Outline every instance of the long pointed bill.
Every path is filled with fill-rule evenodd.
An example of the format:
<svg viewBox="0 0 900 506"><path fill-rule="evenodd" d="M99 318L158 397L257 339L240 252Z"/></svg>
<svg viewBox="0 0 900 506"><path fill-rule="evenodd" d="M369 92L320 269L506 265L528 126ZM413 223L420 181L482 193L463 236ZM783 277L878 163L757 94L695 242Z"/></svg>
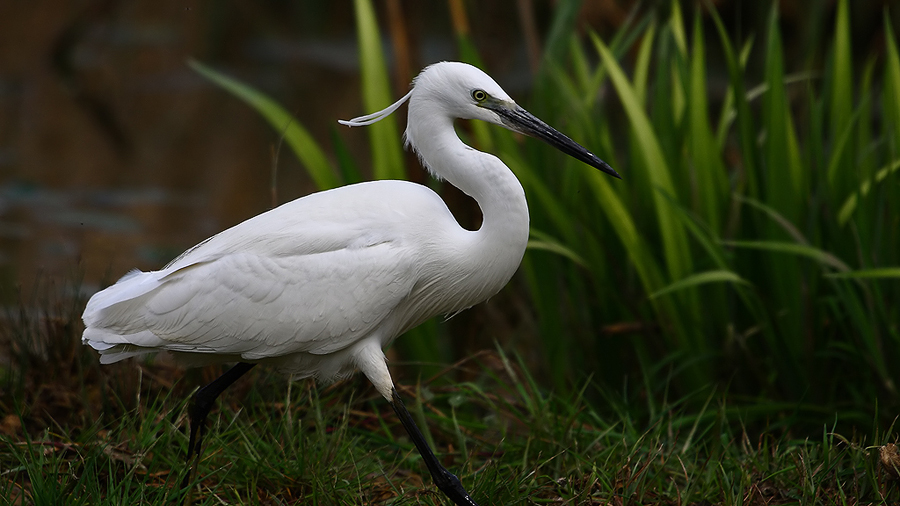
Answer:
<svg viewBox="0 0 900 506"><path fill-rule="evenodd" d="M609 175L621 179L620 175L605 162L582 146L533 115L518 105L498 101L494 103L488 103L483 106L497 113L506 127L514 131L540 139L570 156L596 168Z"/></svg>

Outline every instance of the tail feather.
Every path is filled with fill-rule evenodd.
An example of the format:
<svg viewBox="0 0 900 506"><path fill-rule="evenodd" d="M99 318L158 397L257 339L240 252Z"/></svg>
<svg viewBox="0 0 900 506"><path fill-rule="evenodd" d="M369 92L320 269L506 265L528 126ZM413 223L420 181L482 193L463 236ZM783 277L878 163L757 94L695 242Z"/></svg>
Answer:
<svg viewBox="0 0 900 506"><path fill-rule="evenodd" d="M103 327L103 321L106 311L117 304L130 301L147 294L161 285L159 272L143 272L135 270L125 275L115 284L93 295L87 304L83 315L83 319L87 327L98 325Z"/></svg>
<svg viewBox="0 0 900 506"><path fill-rule="evenodd" d="M140 299L145 298L161 285L159 272L144 272L133 270L124 276L115 284L93 295L88 302L82 317L86 327L82 337L82 343L90 346L101 353L101 363L110 363L134 356L154 352L153 346L165 344L162 340L147 330L132 332L128 329L137 329L134 313L128 309L143 303ZM132 346L136 342L140 342L142 346Z"/></svg>

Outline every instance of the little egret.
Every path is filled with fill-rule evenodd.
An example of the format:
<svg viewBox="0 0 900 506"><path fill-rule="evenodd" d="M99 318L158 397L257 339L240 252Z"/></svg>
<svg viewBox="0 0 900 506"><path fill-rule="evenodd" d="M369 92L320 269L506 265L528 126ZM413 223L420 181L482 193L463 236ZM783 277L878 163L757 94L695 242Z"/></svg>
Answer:
<svg viewBox="0 0 900 506"><path fill-rule="evenodd" d="M461 227L440 197L427 187L405 181L364 182L306 196L249 219L194 246L157 272L132 271L90 299L85 310L83 342L99 351L102 364L164 350L187 365L237 361L233 368L197 392L190 413L189 465L192 455L199 458L208 413L219 394L259 362L299 378L310 377L328 383L360 370L392 406L421 455L438 488L458 505L476 505L456 476L440 465L396 391L382 350L399 335L434 316L459 312L496 294L516 272L524 253L529 233L529 215L524 190L510 169L498 158L465 145L454 132L454 119L480 119L543 140L569 155L617 178L618 174L601 159L517 105L490 76L470 65L443 61L425 68L413 82L411 92L383 111L339 123L350 126L370 125L391 114L408 99L408 121L404 140L434 177L447 180L476 200L483 214L482 226L474 232Z"/></svg>

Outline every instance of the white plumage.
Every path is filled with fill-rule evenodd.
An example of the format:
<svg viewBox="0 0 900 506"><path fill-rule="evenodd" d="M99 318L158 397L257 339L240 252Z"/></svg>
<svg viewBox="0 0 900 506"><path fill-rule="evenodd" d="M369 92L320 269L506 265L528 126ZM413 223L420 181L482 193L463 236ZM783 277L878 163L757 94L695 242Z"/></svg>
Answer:
<svg viewBox="0 0 900 506"><path fill-rule="evenodd" d="M489 279L482 279L484 256L474 254L485 245L477 233L460 228L441 199L425 186L399 181L379 181L349 186L301 198L246 221L211 238L187 252L160 271L130 273L113 286L92 297L85 311L85 342L101 352L104 364L136 354L167 350L194 364L227 360L260 361L277 358L277 367L302 377L313 375L327 382L352 371L356 364L323 362L324 368L308 357L290 355L311 354L320 358L352 348L361 340L373 340L380 349L405 330L434 315L462 310L496 293L514 272L527 241L527 220L520 234L519 246L504 259L487 259L500 264Z"/></svg>
<svg viewBox="0 0 900 506"><path fill-rule="evenodd" d="M479 231L467 231L458 224L439 196L425 186L402 181L378 181L357 184L309 195L252 218L200 243L157 272L133 272L91 298L84 313L84 342L101 352L103 364L146 353L168 350L190 365L229 361L267 362L298 377L314 376L327 383L360 368L390 400L390 378L382 377L387 368L373 367L371 358L359 356L387 346L401 333L435 315L458 312L492 296L506 284L520 263L528 238L528 216L524 193L518 181L498 158L464 146L451 127L455 116L491 115L495 113L453 101L459 95L471 101L469 90L473 85L502 100L512 102L487 75L468 65L444 63L430 67L416 80L410 100L407 140L432 170L473 196L484 209L484 223ZM461 92L434 83L448 78Z"/></svg>
<svg viewBox="0 0 900 506"><path fill-rule="evenodd" d="M483 212L482 226L476 232L462 229L439 196L425 186L403 181L378 181L351 185L303 197L245 221L193 247L158 272L130 272L112 286L92 296L85 309L83 342L100 352L103 364L158 351L170 352L189 366L215 362L239 362L236 366L197 392L192 410L188 457L199 455L206 416L218 395L256 363L264 363L297 376L332 381L360 369L394 408L439 487L458 505L477 506L456 477L439 463L394 388L382 350L400 334L435 315L456 313L491 297L509 281L522 259L528 238L529 218L523 187L499 158L464 145L452 128L455 118L480 119L541 139L568 154L618 178L616 172L590 152L522 109L485 73L467 64L444 62L427 67L415 80L411 92L387 109L343 123L358 127L381 120L409 99L406 141L433 175L445 179L475 199ZM191 474L186 475L182 487L189 486Z"/></svg>

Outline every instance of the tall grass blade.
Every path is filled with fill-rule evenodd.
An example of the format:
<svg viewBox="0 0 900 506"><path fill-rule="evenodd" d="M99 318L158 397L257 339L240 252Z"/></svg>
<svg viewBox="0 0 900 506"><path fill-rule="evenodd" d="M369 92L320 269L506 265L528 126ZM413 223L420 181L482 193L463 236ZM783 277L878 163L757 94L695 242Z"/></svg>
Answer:
<svg viewBox="0 0 900 506"><path fill-rule="evenodd" d="M362 83L363 103L367 113L383 109L394 102L383 52L381 39L374 10L370 0L354 0L355 8ZM406 173L403 162L402 145L395 115L391 115L367 127L369 135L372 158L372 174L375 179L403 179Z"/></svg>
<svg viewBox="0 0 900 506"><path fill-rule="evenodd" d="M772 252L788 254L811 259L825 266L830 267L839 271L849 271L850 269L844 262L831 253L815 247L807 245L777 241L723 241L724 245L731 247L763 250Z"/></svg>
<svg viewBox="0 0 900 506"><path fill-rule="evenodd" d="M321 148L299 121L268 96L237 80L227 76L195 60L189 60L188 65L203 76L248 104L261 114L279 135L283 134L285 141L303 165L319 189L330 189L341 185L342 181L337 177L334 169Z"/></svg>
<svg viewBox="0 0 900 506"><path fill-rule="evenodd" d="M846 224L852 216L856 209L859 202L859 197L866 197L874 185L882 182L900 169L900 159L897 159L889 165L881 168L875 174L874 178L864 180L860 185L857 192L850 195L841 207L838 213L838 223L842 226Z"/></svg>
<svg viewBox="0 0 900 506"><path fill-rule="evenodd" d="M829 104L830 122L830 136L833 141L839 139L844 141L832 156L834 160L828 167L827 176L832 192L851 187L856 175L851 162L853 150L852 145L845 153L844 149L846 141L845 136L850 139L849 130L851 123L853 93L852 80L855 75L851 60L850 26L848 0L839 0L834 33L835 34L830 84L831 92Z"/></svg>
<svg viewBox="0 0 900 506"><path fill-rule="evenodd" d="M655 37L656 27L654 22L646 31L639 47L634 69L634 75L633 79L635 96L640 103L646 103L647 99L647 86L652 53ZM600 70L606 67L600 66Z"/></svg>
<svg viewBox="0 0 900 506"><path fill-rule="evenodd" d="M671 284L649 295L649 298L655 298L680 290L710 283L737 283L747 285L751 284L732 271L724 270L712 270L693 274Z"/></svg>
<svg viewBox="0 0 900 506"><path fill-rule="evenodd" d="M656 23L652 23L638 43L637 58L634 68L633 80L633 88L637 101L641 104L647 104L650 100L648 89L653 89L650 84L651 64L658 55L654 55L653 51L657 38L657 30ZM634 195L630 197L631 202L627 202L633 206L632 202L652 202L653 185L647 170L629 170L628 180L629 184L634 190ZM633 136L628 136L629 159L639 159L640 147ZM604 78L608 76L608 71L606 65L598 65L598 71L603 73ZM661 72L657 67L656 72Z"/></svg>
<svg viewBox="0 0 900 506"><path fill-rule="evenodd" d="M808 172L802 165L791 109L786 90L784 67L784 53L778 16L778 6L773 3L767 23L765 66L765 91L762 97L762 125L764 130L763 153L759 187L764 190L758 198L774 209L790 223L802 224L804 204L808 201L810 190L805 176ZM784 340L789 347L788 360L795 364L795 371L800 371L805 351L803 339L804 325L799 316L803 314L805 300L796 293L796 287L803 283L803 272L798 258L765 256L756 275L770 280L771 303L792 317L782 319L782 332L790 338ZM758 222L757 232L766 238L780 238L771 221ZM767 245L770 241L758 241Z"/></svg>
<svg viewBox="0 0 900 506"><path fill-rule="evenodd" d="M669 22L668 25L671 30L672 37L675 42L678 52L681 56L686 57L688 53L688 49L687 38L685 30L685 24L679 1L671 1L670 4L671 9Z"/></svg>
<svg viewBox="0 0 900 506"><path fill-rule="evenodd" d="M690 273L692 261L683 227L674 217L670 208L671 204L666 196L678 200L668 163L663 155L662 149L645 112L625 74L608 48L598 36L591 34L596 48L625 109L632 127L632 131L641 149L644 167L654 188L653 197L658 224L663 243L663 254L671 279L679 279Z"/></svg>
<svg viewBox="0 0 900 506"><path fill-rule="evenodd" d="M900 278L900 267L894 267L890 268L880 268L860 270L826 274L826 277L833 278L869 279L884 279L888 280L898 278Z"/></svg>
<svg viewBox="0 0 900 506"><path fill-rule="evenodd" d="M671 110L671 116L675 125L683 125L684 115L687 108L687 80L688 72L685 64L688 59L688 50L684 22L679 2L672 0L669 23L666 25L672 37L664 37L660 39L666 41L670 40L674 41L674 51L672 51L672 58L668 60L671 66L670 84L668 88L670 92L670 101L668 105ZM674 127L671 132L675 133L680 130ZM678 159L670 155L669 159L673 161Z"/></svg>
<svg viewBox="0 0 900 506"><path fill-rule="evenodd" d="M900 150L900 57L894 32L890 20L889 13L885 12L885 35L886 53L885 72L883 92L884 112L886 119L885 129L891 153L896 157Z"/></svg>
<svg viewBox="0 0 900 506"><path fill-rule="evenodd" d="M755 199L749 197L745 198L735 194L735 200L745 203L765 213L771 220L777 224L797 243L806 245L810 243L799 229L776 210L769 206Z"/></svg>
<svg viewBox="0 0 900 506"><path fill-rule="evenodd" d="M763 119L766 137L764 145L766 201L791 221L797 221L800 216L801 205L807 198L809 189L805 183L804 168L801 162L790 104L787 98L783 65L783 50L777 13L777 6L773 5L769 19L766 52L766 80L767 90L763 97Z"/></svg>
<svg viewBox="0 0 900 506"><path fill-rule="evenodd" d="M619 239L625 248L631 263L635 268L645 289L649 293L656 290L663 285L663 277L659 267L627 208L623 204L621 200L608 181L603 178L601 174L591 173L588 178L589 183L597 196L597 200L600 204L609 222L614 228Z"/></svg>
<svg viewBox="0 0 900 506"><path fill-rule="evenodd" d="M744 81L744 69L745 61L735 51L726 28L715 8L711 7L707 9L718 31L724 58L728 68L730 84L730 95L733 100L741 150L741 158L743 177L742 186L746 186L747 192L750 196L758 197L760 192L758 168L759 164L757 152L759 151L756 142L757 135L751 113ZM744 47L744 51L748 54L753 45L749 40Z"/></svg>
<svg viewBox="0 0 900 506"><path fill-rule="evenodd" d="M873 91L875 87L873 85L876 69L881 67L877 65L881 60L874 55L870 55L865 65L858 86L860 97L860 102L857 110L854 114L856 153L854 157L856 168L856 177L847 188L841 188L844 193L843 197L861 180L867 179L873 176L879 158L871 148L875 133L873 129L874 124L870 120L873 116L873 107L881 107L877 100Z"/></svg>
<svg viewBox="0 0 900 506"><path fill-rule="evenodd" d="M544 50L542 60L542 74L546 74L546 71L551 69L544 68L546 63L565 61L564 55L573 31L581 5L581 0L562 0L556 7L551 25L548 34L544 43Z"/></svg>
<svg viewBox="0 0 900 506"><path fill-rule="evenodd" d="M837 199L846 195L847 190L854 187L854 182L859 180L859 173L855 170L848 174L853 164L850 163L853 147L855 128L857 122L865 108L860 106L843 126L835 140L834 146L826 170L832 195ZM839 173L844 175L839 177Z"/></svg>
<svg viewBox="0 0 900 506"><path fill-rule="evenodd" d="M560 255L572 261L577 265L583 268L588 268L588 263L576 252L570 248L562 244L557 240L551 236L538 230L532 229L530 233L531 239L528 240L527 248L533 250L540 250L552 252Z"/></svg>
<svg viewBox="0 0 900 506"><path fill-rule="evenodd" d="M689 125L688 129L693 173L694 193L694 208L706 221L713 230L721 230L721 220L723 216L722 201L729 195L724 166L721 160L717 142L709 125L708 94L706 87L706 65L704 45L699 12L695 18L693 34L693 49L690 61Z"/></svg>

